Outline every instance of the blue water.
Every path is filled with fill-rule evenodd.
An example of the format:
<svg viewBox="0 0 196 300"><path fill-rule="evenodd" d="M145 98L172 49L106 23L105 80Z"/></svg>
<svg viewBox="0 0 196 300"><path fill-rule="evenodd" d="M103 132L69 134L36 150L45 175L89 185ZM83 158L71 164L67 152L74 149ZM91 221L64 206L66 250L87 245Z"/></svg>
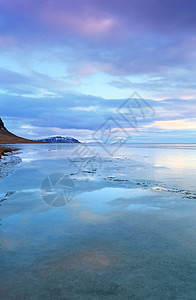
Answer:
<svg viewBox="0 0 196 300"><path fill-rule="evenodd" d="M18 145L21 150L17 153L4 159L1 164L10 165L0 181L1 248L0 299L143 299L186 299L196 299L196 185L196 144L138 144L124 145L116 150L116 145L104 147L96 145L43 145Z"/></svg>

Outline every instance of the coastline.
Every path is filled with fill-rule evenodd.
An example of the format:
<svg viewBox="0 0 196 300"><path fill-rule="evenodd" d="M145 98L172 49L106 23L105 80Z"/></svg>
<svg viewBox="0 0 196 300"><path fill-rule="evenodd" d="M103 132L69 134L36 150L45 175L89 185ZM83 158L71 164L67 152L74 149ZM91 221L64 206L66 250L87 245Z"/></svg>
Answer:
<svg viewBox="0 0 196 300"><path fill-rule="evenodd" d="M20 149L16 148L12 148L8 147L0 146L0 160L4 154L5 156L7 152L8 153L9 153Z"/></svg>

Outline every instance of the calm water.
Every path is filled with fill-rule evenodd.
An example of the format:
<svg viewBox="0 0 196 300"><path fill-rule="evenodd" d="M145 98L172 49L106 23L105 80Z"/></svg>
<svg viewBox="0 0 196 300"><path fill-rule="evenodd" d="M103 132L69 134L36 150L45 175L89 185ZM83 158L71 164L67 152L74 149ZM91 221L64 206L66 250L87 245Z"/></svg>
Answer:
<svg viewBox="0 0 196 300"><path fill-rule="evenodd" d="M104 147L93 145L46 145L18 145L21 149L16 155L4 159L1 163L6 171L0 170L5 177L0 180L0 194L1 236L0 299L111 299L128 299L161 300L169 299L196 300L196 148L196 144L140 144L124 145L118 150L116 145Z"/></svg>

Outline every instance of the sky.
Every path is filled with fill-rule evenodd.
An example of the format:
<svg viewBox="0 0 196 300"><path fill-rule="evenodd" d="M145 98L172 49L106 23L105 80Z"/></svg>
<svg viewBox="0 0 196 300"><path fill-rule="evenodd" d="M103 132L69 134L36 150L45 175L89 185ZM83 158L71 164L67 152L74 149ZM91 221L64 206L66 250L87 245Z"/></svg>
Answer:
<svg viewBox="0 0 196 300"><path fill-rule="evenodd" d="M8 129L18 135L32 139L58 135L75 137L82 141L123 141L140 143L149 142L157 142L194 143L196 130L196 0L97 0L0 0L0 114ZM110 131L110 137L106 133L106 129Z"/></svg>

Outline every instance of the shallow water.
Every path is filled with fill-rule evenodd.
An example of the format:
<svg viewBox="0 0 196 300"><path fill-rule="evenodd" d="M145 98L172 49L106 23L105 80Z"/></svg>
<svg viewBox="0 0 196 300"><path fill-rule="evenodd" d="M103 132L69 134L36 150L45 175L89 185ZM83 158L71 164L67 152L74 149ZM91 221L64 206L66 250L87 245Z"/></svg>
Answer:
<svg viewBox="0 0 196 300"><path fill-rule="evenodd" d="M7 174L0 182L1 216L1 268L0 299L146 299L196 299L196 190L195 186L196 172L196 144L123 145L120 149L116 149L116 144L105 149L96 145L42 145L18 145L21 149L16 156L21 158L22 162L14 166L15 172Z"/></svg>

